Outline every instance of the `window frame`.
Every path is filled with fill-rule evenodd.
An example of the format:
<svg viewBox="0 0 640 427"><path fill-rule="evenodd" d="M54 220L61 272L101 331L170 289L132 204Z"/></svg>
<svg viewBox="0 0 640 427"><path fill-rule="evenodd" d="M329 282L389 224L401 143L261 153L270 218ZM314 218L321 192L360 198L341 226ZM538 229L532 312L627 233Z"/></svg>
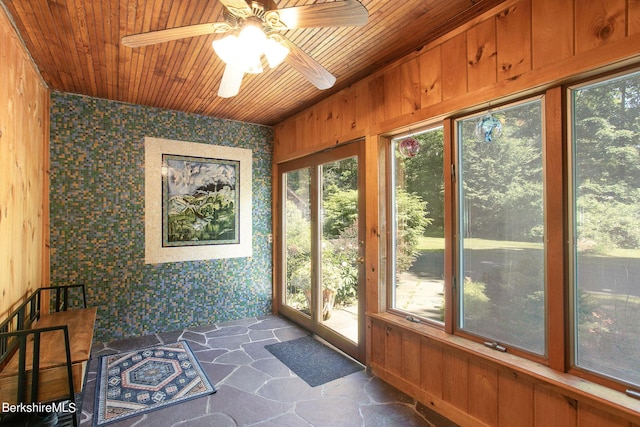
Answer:
<svg viewBox="0 0 640 427"><path fill-rule="evenodd" d="M544 282L544 336L545 354L537 354L515 346L506 346L506 352L513 354L547 365L553 352L550 337L550 306L551 291L549 281L549 264L550 260L549 241L549 209L550 191L555 184L548 179L547 169L549 162L549 131L547 127L547 122L550 112L548 106L549 91L545 91L514 100L505 101L495 105L488 105L484 108L453 117L450 124L451 142L451 177L452 185L449 197L452 208L450 215L452 224L449 233L451 237L451 252L444 257L452 259L451 274L453 279L451 296L452 316L450 320L453 334L475 342L486 344L495 340L462 329L460 322L462 311L460 299L462 287L460 283L464 275L460 273L461 265L461 242L462 238L459 234L461 227L461 216L460 187L459 180L461 168L461 145L458 123L463 120L481 116L492 110L515 107L540 99L541 116L542 156L542 169L543 236Z"/></svg>
<svg viewBox="0 0 640 427"><path fill-rule="evenodd" d="M578 286L576 279L577 257L575 248L577 247L575 214L576 208L575 174L576 174L574 135L575 126L574 121L575 117L572 92L577 90L634 74L640 73L640 67L633 65L577 80L568 84L562 88L564 140L563 146L566 169L565 178L565 208L566 274L566 294L567 302L565 306L566 332L565 347L565 372L605 386L621 392L632 390L637 394L640 386L596 371L592 371L577 364L577 344L576 298Z"/></svg>
<svg viewBox="0 0 640 427"><path fill-rule="evenodd" d="M395 150L394 142L398 139L442 129L443 133L443 150L444 164L446 164L447 152L447 129L444 121L437 121L412 127L410 130L386 136L384 153L386 174L385 196L386 202L385 206L387 230L385 250L386 255L385 294L385 303L386 311L420 323L426 324L437 329L446 330L447 318L449 311L448 307L450 290L450 285L447 279L447 268L446 263L447 255L447 228L445 223L444 232L445 248L444 253L445 263L443 271L445 276L444 285L444 313L445 318L443 322L438 322L434 320L409 311L394 307L394 291L396 284L395 268L396 264L395 238L396 234L395 201L396 173ZM445 210L444 215L446 224L447 219L446 208L447 201L446 196L447 192L445 188L444 199ZM444 174L445 187L447 178L445 169Z"/></svg>

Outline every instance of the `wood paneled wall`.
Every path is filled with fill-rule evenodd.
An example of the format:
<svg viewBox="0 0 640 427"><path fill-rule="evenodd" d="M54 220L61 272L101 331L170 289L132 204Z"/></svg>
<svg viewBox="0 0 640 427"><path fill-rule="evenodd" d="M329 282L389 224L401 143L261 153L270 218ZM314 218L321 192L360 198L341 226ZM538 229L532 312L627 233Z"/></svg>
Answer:
<svg viewBox="0 0 640 427"><path fill-rule="evenodd" d="M568 374L552 373L548 368L506 353L498 357L493 356L493 351L459 337L448 335L424 325L417 326L392 314L372 315L367 324L371 350L369 365L375 375L399 388L458 424L465 426L560 426L640 427L640 402L604 387L581 380Z"/></svg>
<svg viewBox="0 0 640 427"><path fill-rule="evenodd" d="M28 294L48 280L48 174L49 93L2 6L0 6L0 319L5 318L9 311L23 301Z"/></svg>
<svg viewBox="0 0 640 427"><path fill-rule="evenodd" d="M582 76L638 61L640 41L640 2L636 0L507 0L502 5L367 78L277 125L275 131L274 161L278 163L365 136L390 133L417 123L440 118L479 106L536 91Z"/></svg>
<svg viewBox="0 0 640 427"><path fill-rule="evenodd" d="M384 179L382 165L374 159L385 136L476 109L535 93L614 69L640 64L640 0L507 0L502 5L329 98L275 126L274 165L362 137L367 140L367 211L374 214L365 218L367 230L366 252L368 329L368 362L377 375L462 425L493 425L640 426L640 402L623 394L523 359L514 359L508 363L492 359L480 345L457 343L461 338L440 332L434 337L427 326L418 327L396 316L384 313L384 303L378 238L384 225L384 216L375 214L375 205L379 205L379 180ZM278 234L278 224L275 220L274 229Z"/></svg>

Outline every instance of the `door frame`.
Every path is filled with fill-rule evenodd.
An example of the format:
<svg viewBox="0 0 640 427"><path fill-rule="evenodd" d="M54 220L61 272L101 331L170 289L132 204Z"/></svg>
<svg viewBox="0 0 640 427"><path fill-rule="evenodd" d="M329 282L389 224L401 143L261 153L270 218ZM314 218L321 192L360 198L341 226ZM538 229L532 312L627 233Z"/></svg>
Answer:
<svg viewBox="0 0 640 427"><path fill-rule="evenodd" d="M274 198L274 235L276 236L274 250L274 312L285 317L323 339L364 364L366 356L366 323L365 314L366 308L365 269L363 261L358 263L358 342L354 343L342 335L322 324L320 318L322 310L322 300L320 286L320 270L317 266L320 260L321 226L319 215L320 199L320 165L352 157L358 157L358 223L359 257L364 260L366 247L365 232L365 174L364 155L365 139L360 139L353 142L337 146L330 149L278 164L273 176L277 193ZM285 221L287 216L283 214L285 195L283 175L289 172L311 167L311 181L310 186L311 200L312 283L312 316L308 316L286 305L284 301L285 295L283 291L286 268L283 254Z"/></svg>

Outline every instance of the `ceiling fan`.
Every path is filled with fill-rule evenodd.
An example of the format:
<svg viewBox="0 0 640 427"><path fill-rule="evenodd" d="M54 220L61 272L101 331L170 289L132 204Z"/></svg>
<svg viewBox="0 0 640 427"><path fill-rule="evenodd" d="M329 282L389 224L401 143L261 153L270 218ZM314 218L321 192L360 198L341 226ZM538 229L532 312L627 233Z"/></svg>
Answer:
<svg viewBox="0 0 640 427"><path fill-rule="evenodd" d="M277 9L273 0L250 1L240 0L218 0L225 6L224 21L192 25L124 36L121 41L122 45L130 47L140 47L190 37L215 33L229 33L226 37L213 41L213 48L226 65L217 95L227 98L238 94L245 73L259 73L263 71L262 56L266 57L269 67L274 68L284 60L319 89L328 89L334 85L336 78L314 59L279 32L290 29L305 28L356 26L366 25L368 18L368 10L358 0L345 0Z"/></svg>

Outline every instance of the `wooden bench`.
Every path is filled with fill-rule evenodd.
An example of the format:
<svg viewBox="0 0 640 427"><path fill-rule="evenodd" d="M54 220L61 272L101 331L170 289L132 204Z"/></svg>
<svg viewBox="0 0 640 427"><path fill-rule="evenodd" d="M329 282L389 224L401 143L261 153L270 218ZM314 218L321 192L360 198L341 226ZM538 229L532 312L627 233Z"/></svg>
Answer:
<svg viewBox="0 0 640 427"><path fill-rule="evenodd" d="M75 402L75 393L81 393L90 354L97 308L87 308L84 285L71 285L39 288L4 321L0 325L0 402L6 402L10 404L51 402L68 400ZM81 288L84 308L76 309L68 309L69 293L73 288ZM56 295L52 297L54 312L41 313L41 307L44 303L43 296L47 297L50 291ZM77 425L76 416L72 422Z"/></svg>

